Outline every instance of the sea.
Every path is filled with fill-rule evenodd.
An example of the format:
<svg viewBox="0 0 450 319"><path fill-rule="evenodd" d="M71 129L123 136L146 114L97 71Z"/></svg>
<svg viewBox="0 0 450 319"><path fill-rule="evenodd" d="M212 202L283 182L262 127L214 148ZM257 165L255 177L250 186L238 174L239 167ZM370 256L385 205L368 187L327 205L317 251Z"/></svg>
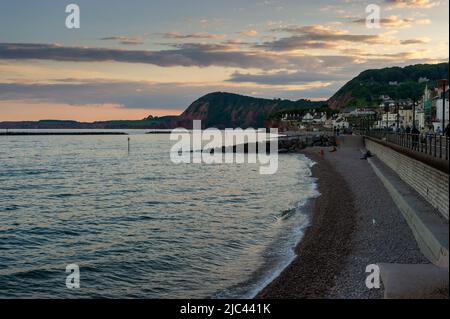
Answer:
<svg viewBox="0 0 450 319"><path fill-rule="evenodd" d="M167 134L148 134L142 130L129 130L128 135L0 136L0 298L252 298L284 269L295 257L294 248L301 239L312 215L307 203L318 195L315 179L311 175L312 161L300 154L279 154L278 171L272 175L260 175L258 164L175 164L169 159L173 143ZM67 265L76 265L79 270L79 288L69 289L66 282L71 273Z"/></svg>

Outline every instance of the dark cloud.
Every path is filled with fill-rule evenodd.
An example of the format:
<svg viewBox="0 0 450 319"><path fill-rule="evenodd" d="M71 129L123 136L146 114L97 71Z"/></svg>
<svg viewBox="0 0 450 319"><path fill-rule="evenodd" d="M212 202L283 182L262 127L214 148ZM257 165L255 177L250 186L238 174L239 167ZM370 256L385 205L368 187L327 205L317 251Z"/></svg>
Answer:
<svg viewBox="0 0 450 319"><path fill-rule="evenodd" d="M238 72L234 73L228 81L230 82L245 83L251 83L271 85L305 84L306 83L318 81L327 82L338 80L342 80L348 77L344 75L328 74L323 73L301 72L295 72L291 73L282 71L284 72L269 73L249 74L243 74Z"/></svg>
<svg viewBox="0 0 450 319"><path fill-rule="evenodd" d="M314 40L309 40L304 36L290 36L292 37L283 38L272 41L262 43L264 44L259 44L254 47L261 48L266 50L275 51L290 51L295 50L318 49L332 49L337 47L338 43L328 42L323 42L325 41L318 42Z"/></svg>
<svg viewBox="0 0 450 319"><path fill-rule="evenodd" d="M340 30L336 30L318 25L314 25L310 26L290 27L275 29L271 31L282 32L286 32L292 34L291 36L269 41L259 45L256 45L256 47L272 51L285 51L309 49L332 49L340 46L341 42L365 43L372 44L381 43L385 43L385 39L380 35L349 34Z"/></svg>
<svg viewBox="0 0 450 319"><path fill-rule="evenodd" d="M132 108L160 108L175 109L185 106L186 97L181 94L177 95L173 95L173 91L175 84L152 84L141 82L122 82L95 80L82 82L69 79L61 79L59 83L51 84L29 84L7 83L0 83L0 100L32 100L40 102L61 103L76 105L95 104L117 104ZM180 92L182 93L182 87L179 85Z"/></svg>
<svg viewBox="0 0 450 319"><path fill-rule="evenodd" d="M214 34L203 32L199 32L186 34L182 34L177 32L170 32L162 34L163 37L170 39L222 39L226 36L219 34Z"/></svg>
<svg viewBox="0 0 450 319"><path fill-rule="evenodd" d="M134 37L118 36L113 36L109 37L105 37L100 39L100 40L105 41L116 41L124 45L140 45L144 43L144 41L142 38L138 37Z"/></svg>
<svg viewBox="0 0 450 319"><path fill-rule="evenodd" d="M318 71L314 68L339 67L352 62L354 58L347 56L296 56L271 54L258 50L242 51L236 50L234 45L224 44L200 44L194 43L172 44L173 49L158 51L111 49L78 47L67 47L49 44L22 44L0 43L0 59L35 59L61 61L92 62L112 61L130 63L145 63L164 67L179 66L195 66L199 67L216 66L242 68L255 68L263 70L276 70L285 69Z"/></svg>
<svg viewBox="0 0 450 319"><path fill-rule="evenodd" d="M400 44L404 45L417 44L424 44L428 43L428 40L426 39L406 39L408 40L404 40L400 41Z"/></svg>
<svg viewBox="0 0 450 319"><path fill-rule="evenodd" d="M8 43L0 43L0 59L36 59L62 61L93 62L110 61L133 63L140 63L151 64L164 67L179 66L196 66L200 67L215 66L270 69L279 64L283 63L283 59L275 56L268 56L257 52L241 51L231 51L224 45L180 44L177 48L173 49L157 51L137 50L129 50L98 48L76 47L68 47L52 44Z"/></svg>
<svg viewBox="0 0 450 319"><path fill-rule="evenodd" d="M79 80L61 79L57 84L34 84L0 83L0 101L27 101L31 103L40 103L38 102L78 105L103 104L116 104L128 108L158 108L172 110L183 109L200 97L210 92L223 91L268 98L285 98L294 99L332 96L336 87L333 83L329 88L323 87L300 90L288 90L282 87L264 88L256 88L252 86L229 86L225 84L217 85L210 85L206 84L202 86L177 83L168 83L164 84L140 82L120 82L96 80L81 82Z"/></svg>

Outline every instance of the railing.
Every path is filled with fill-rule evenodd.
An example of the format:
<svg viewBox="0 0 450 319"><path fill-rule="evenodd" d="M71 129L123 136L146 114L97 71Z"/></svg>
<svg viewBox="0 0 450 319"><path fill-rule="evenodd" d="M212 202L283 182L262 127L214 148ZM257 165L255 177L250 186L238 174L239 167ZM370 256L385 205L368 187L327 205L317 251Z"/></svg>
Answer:
<svg viewBox="0 0 450 319"><path fill-rule="evenodd" d="M419 153L441 160L449 161L449 138L443 135L423 133L419 134L399 133L389 132L385 130L367 130L360 133L366 136L381 140L407 149Z"/></svg>

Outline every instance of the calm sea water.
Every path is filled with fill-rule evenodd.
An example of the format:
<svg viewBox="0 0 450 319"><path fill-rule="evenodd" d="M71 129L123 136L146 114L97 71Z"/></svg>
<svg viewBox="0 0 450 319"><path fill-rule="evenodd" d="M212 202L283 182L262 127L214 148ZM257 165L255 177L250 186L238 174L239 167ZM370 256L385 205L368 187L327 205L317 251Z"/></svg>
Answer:
<svg viewBox="0 0 450 319"><path fill-rule="evenodd" d="M301 237L308 222L308 213L304 207L308 199L316 196L315 186L310 169L312 163L301 155L280 155L278 173L274 175L260 175L256 164L212 165L185 164L177 165L171 163L169 154L172 143L167 135L147 135L131 132L131 152L127 152L127 136L34 136L0 137L0 298L18 297L61 298L158 298L251 297L281 271L294 257L293 248ZM75 290L66 288L66 265L74 263L80 266L82 288Z"/></svg>

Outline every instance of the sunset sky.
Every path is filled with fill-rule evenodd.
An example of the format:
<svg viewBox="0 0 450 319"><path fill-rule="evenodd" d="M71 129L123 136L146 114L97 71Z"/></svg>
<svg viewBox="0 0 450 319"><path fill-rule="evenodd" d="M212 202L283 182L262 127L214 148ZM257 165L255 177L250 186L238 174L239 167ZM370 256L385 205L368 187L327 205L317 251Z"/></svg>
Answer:
<svg viewBox="0 0 450 319"><path fill-rule="evenodd" d="M172 0L158 1L130 0L126 1L108 0L36 1L26 0L2 1L0 3L0 121L50 119L70 119L88 121L114 119L138 119L151 115L178 114L197 98L209 92L224 91L269 98L284 98L296 100L301 98L326 99L347 81L365 69L449 61L449 5L448 0L393 0L371 1L349 0L344 1L258 0ZM67 29L65 7L70 3L78 4L81 11L81 29ZM378 4L381 8L381 29L372 29L365 26L367 4Z"/></svg>

